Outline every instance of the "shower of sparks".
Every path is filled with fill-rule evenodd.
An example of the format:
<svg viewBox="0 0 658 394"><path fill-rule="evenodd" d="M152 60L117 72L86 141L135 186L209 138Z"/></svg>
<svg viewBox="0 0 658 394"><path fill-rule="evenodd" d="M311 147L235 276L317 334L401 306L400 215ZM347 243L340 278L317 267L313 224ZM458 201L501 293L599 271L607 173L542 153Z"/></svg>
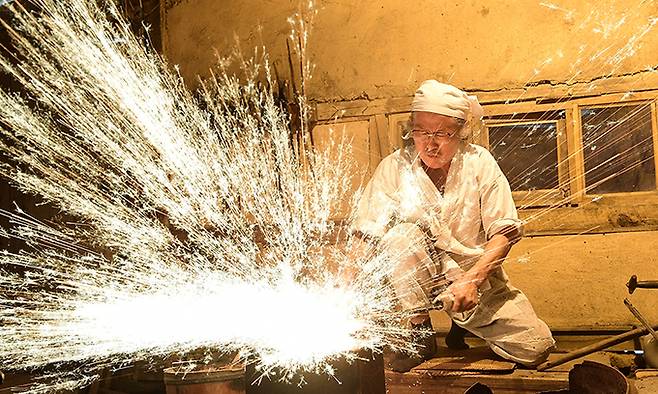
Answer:
<svg viewBox="0 0 658 394"><path fill-rule="evenodd" d="M242 61L245 76L239 78L228 73L229 64L222 59L215 77L203 82L199 96L192 95L156 55L143 49L111 2L35 0L42 12L36 16L14 5L13 21L6 27L14 39L15 57L0 57L0 66L21 84L28 95L0 92L0 149L4 160L0 171L25 191L39 195L78 222L66 226L45 224L21 213L0 212L13 223L9 231L0 228L0 236L19 238L32 248L17 254L0 252L0 370L39 369L42 379L25 389L35 393L77 388L91 383L103 368L118 368L135 362L207 351L198 361L211 362L216 353L240 354L243 360L256 363L263 375L281 374L292 381L298 372L332 373L331 361L341 356L353 361L356 349L407 348L410 333L400 327L394 293L385 280L398 260L371 247L362 259L352 261L349 251L355 241L330 219L351 192L348 144L331 145L337 152L310 150L309 130L303 122L299 139L289 128L289 116L277 103L266 55ZM653 18L624 46L610 44L601 49L582 46L569 84L576 83L585 63L617 70L655 25ZM300 115L307 117L304 81L312 67L303 53L307 45L306 24L301 11L300 18L291 20L294 50L300 55ZM607 39L623 25L623 20L594 28ZM571 199L567 195L561 202L532 214L526 221L534 221ZM554 63L550 56L531 73L530 83ZM547 2L539 4L572 17L574 13ZM533 146L522 139L501 154L503 160L514 147ZM617 171L587 186L591 189L622 172ZM382 221L389 221L387 207L382 207ZM518 259L530 263L532 253ZM399 207L413 212L412 205Z"/></svg>
<svg viewBox="0 0 658 394"><path fill-rule="evenodd" d="M194 97L154 54L142 48L112 2L37 0L38 16L12 4L12 23L4 26L13 38L15 57L0 57L0 66L22 85L27 95L0 91L0 150L5 158L0 170L25 192L38 194L78 222L65 226L47 225L21 213L1 213L12 221L11 231L0 234L24 240L32 249L15 254L2 250L0 288L0 369L7 371L37 368L53 371L25 390L46 392L89 384L102 369L205 348L217 353L236 353L256 364L264 375L283 373L288 379L303 371L332 373L331 360L340 357L355 359L355 349L380 349L384 344L405 347L410 332L401 329L392 291L384 283L394 260L370 249L367 259L353 260L333 239L339 230L330 217L350 190L348 152L306 151L292 140L288 115L277 105L265 55L243 63L245 78L227 74L224 61L215 77L203 83L200 97ZM345 271L356 272L350 281L343 280Z"/></svg>

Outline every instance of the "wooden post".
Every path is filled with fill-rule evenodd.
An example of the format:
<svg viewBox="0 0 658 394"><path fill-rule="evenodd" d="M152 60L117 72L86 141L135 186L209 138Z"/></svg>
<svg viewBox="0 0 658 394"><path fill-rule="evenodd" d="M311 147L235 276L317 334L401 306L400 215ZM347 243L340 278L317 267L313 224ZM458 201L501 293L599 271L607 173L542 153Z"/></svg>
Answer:
<svg viewBox="0 0 658 394"><path fill-rule="evenodd" d="M653 156L654 170L656 173L656 189L658 189L658 117L658 111L656 111L656 99L651 102L651 133L653 136Z"/></svg>
<svg viewBox="0 0 658 394"><path fill-rule="evenodd" d="M571 109L566 111L567 121L567 139L569 155L569 170L571 182L570 186L571 190L572 202L581 202L585 194L585 171L583 147L580 112L579 104L574 104Z"/></svg>

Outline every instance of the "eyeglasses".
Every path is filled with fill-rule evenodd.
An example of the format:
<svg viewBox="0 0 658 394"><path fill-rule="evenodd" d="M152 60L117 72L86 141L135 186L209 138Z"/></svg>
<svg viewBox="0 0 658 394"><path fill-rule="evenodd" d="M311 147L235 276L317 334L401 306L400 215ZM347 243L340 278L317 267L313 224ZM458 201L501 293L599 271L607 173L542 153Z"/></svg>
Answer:
<svg viewBox="0 0 658 394"><path fill-rule="evenodd" d="M438 138L449 138L454 136L458 132L456 131L450 132L442 130L438 130L432 131L425 129L414 129L407 134L406 138L413 137L423 141L427 141L431 139Z"/></svg>

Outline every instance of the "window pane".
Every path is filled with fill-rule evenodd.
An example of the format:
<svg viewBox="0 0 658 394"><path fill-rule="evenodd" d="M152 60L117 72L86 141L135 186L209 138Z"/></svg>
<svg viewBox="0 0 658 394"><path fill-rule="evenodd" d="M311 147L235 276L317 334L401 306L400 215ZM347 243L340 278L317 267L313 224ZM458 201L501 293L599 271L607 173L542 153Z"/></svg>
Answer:
<svg viewBox="0 0 658 394"><path fill-rule="evenodd" d="M558 187L557 152L557 123L526 123L524 124L497 126L489 126L489 140L492 153L509 181L513 191L544 189L553 189Z"/></svg>
<svg viewBox="0 0 658 394"><path fill-rule="evenodd" d="M588 194L599 194L603 193L645 191L656 189L650 104L599 108L590 108L581 110L585 172L585 180Z"/></svg>

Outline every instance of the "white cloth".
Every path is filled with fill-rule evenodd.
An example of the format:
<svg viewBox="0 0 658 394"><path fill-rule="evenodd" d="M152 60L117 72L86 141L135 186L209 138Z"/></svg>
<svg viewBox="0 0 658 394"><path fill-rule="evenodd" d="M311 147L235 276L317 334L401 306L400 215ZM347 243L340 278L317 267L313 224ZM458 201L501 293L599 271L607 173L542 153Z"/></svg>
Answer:
<svg viewBox="0 0 658 394"><path fill-rule="evenodd" d="M545 361L555 344L548 326L538 318L526 296L519 290L510 285L501 269L499 273L489 277L490 288L483 290L479 304L473 309L463 313L447 312L454 322L484 340L495 353L507 359L529 366L533 366ZM403 310L411 310L428 305L433 288L445 284L450 278L440 274L450 270L449 256L445 253L440 253L434 258L429 257L431 252L426 246L426 234L417 224L401 223L390 229L382 239L382 248L399 262L389 277Z"/></svg>
<svg viewBox="0 0 658 394"><path fill-rule="evenodd" d="M483 110L476 96L471 96L459 89L451 85L441 83L435 80L425 80L415 92L411 107L411 112L429 112L457 118L465 120L466 124L459 132L458 136L464 140L479 126L483 116Z"/></svg>
<svg viewBox="0 0 658 394"><path fill-rule="evenodd" d="M353 224L353 229L374 237L381 238L382 247L395 261L399 261L390 278L402 308L410 310L428 305L433 289L452 280L450 273L456 270L468 270L473 262L483 254L486 241L505 227L512 226L522 232L522 223L518 218L508 182L491 154L484 148L462 142L450 166L443 195L438 191L421 166L415 148L411 146L391 154L380 163L361 197ZM464 313L448 313L455 322L486 341L493 351L506 358L527 365L534 365L545 360L554 343L549 328L536 315L525 294L509 285L504 269L500 267L489 275L477 308ZM438 258L429 257L438 250Z"/></svg>
<svg viewBox="0 0 658 394"><path fill-rule="evenodd" d="M508 182L492 155L485 149L479 146L462 142L452 161L447 177L443 195L439 192L421 166L415 147L411 146L397 151L382 160L365 189L358 205L353 223L354 229L380 239L392 225L403 222L416 224L429 228L436 241L436 248L465 257L474 257L483 254L486 241L504 227L513 226L522 231L522 223L518 218Z"/></svg>
<svg viewBox="0 0 658 394"><path fill-rule="evenodd" d="M468 95L459 89L451 85L441 83L435 80L425 80L415 92L411 107L411 112L430 112L466 120L471 104Z"/></svg>
<svg viewBox="0 0 658 394"><path fill-rule="evenodd" d="M496 276L491 276L490 280L491 288L483 293L479 303L473 310L463 314L448 313L454 322L484 340L495 353L506 359L514 361L527 366L535 366L547 360L550 351L556 346L551 331L544 321L538 318L530 302L523 292L513 286L506 280L502 281Z"/></svg>
<svg viewBox="0 0 658 394"><path fill-rule="evenodd" d="M421 165L415 147L409 146L384 158L375 171L360 200L353 223L353 229L376 238L382 238L391 227L404 223L413 224L430 231L434 248L448 253L442 259L442 267L434 269L432 274L465 271L483 254L487 240L506 227L514 227L522 234L524 224L519 220L508 182L492 155L482 147L461 142L448 171L443 195L438 191ZM489 275L507 282L507 276L501 266ZM482 292L491 287L487 279L481 286ZM414 307L423 307L420 303Z"/></svg>

